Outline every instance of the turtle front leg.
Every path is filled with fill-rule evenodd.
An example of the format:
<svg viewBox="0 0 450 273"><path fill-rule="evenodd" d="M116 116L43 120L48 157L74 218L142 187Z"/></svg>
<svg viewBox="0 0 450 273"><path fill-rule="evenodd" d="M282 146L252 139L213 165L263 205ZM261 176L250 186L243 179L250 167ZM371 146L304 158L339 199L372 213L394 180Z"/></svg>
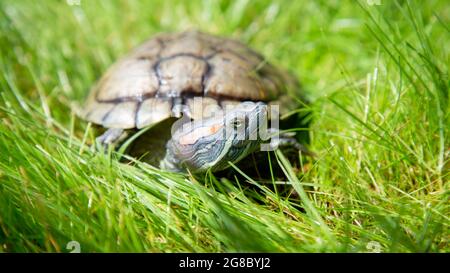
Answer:
<svg viewBox="0 0 450 273"><path fill-rule="evenodd" d="M284 133L280 132L280 130L274 128L270 128L269 130L269 134L277 136L271 138L269 143L268 144L271 149L271 150L275 150L281 147L291 147L303 153L308 156L315 157L317 157L315 153L309 150L295 139L295 134L291 133Z"/></svg>
<svg viewBox="0 0 450 273"><path fill-rule="evenodd" d="M127 137L128 134L124 129L120 128L110 128L106 131L100 136L96 138L96 142L106 149L110 146L113 146L117 144Z"/></svg>

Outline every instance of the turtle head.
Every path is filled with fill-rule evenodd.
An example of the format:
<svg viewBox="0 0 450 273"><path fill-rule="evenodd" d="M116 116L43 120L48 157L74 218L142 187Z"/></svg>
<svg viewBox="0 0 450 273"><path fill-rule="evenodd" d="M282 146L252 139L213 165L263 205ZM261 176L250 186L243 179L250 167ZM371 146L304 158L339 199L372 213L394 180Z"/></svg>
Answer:
<svg viewBox="0 0 450 273"><path fill-rule="evenodd" d="M170 170L179 171L187 167L192 172L202 172L210 169L214 171L222 170L229 167L229 162L236 163L258 148L261 142L260 129L267 124L267 106L261 102L242 102L237 106L221 115L201 120L188 122L176 129L167 145L167 151L166 156L161 164L162 167Z"/></svg>

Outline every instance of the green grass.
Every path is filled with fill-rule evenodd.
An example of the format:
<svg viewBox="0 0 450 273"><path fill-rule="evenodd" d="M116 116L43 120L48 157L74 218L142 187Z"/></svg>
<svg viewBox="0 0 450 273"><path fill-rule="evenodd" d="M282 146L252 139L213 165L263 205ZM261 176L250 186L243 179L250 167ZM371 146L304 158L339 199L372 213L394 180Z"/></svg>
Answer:
<svg viewBox="0 0 450 273"><path fill-rule="evenodd" d="M370 245L378 242L383 252L449 252L449 96L449 21L450 7L446 1L381 1L381 5L368 5L366 1L270 1L82 1L80 6L72 6L63 1L29 1L1 0L0 8L0 252L68 252L65 245L74 239L80 243L82 252L237 252L256 251L292 252L371 252ZM304 173L296 172L280 151L271 160L272 164L280 164L286 173L289 196L264 183L240 178L233 181L207 174L200 179L165 172L141 162L126 164L118 162L119 155L94 153L90 147L96 136L90 125L75 116L72 102L82 102L89 89L114 60L156 32L183 30L188 28L238 38L265 55L269 61L290 69L301 81L312 103L311 148L319 157L303 167Z"/></svg>

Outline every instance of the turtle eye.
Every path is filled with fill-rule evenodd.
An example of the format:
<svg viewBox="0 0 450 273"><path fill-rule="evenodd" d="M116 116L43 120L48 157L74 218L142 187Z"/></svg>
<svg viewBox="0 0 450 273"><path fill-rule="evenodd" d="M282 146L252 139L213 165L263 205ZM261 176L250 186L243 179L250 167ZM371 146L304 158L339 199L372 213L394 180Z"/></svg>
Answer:
<svg viewBox="0 0 450 273"><path fill-rule="evenodd" d="M240 128L243 124L243 121L239 119L234 119L232 123L233 127L236 129Z"/></svg>

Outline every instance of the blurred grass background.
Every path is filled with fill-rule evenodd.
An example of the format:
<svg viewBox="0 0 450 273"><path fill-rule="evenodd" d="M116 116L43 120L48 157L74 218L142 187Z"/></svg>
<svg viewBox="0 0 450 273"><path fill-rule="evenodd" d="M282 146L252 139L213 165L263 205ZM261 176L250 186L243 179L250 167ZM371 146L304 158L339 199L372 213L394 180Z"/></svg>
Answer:
<svg viewBox="0 0 450 273"><path fill-rule="evenodd" d="M247 1L168 1L96 1L86 0L52 1L0 0L0 252L68 252L66 246L69 241L79 241L82 252L231 252L262 251L287 252L449 252L449 170L448 112L449 24L450 6L447 1ZM92 127L75 116L71 102L82 102L90 87L116 59L157 32L196 29L241 40L265 55L270 62L289 69L299 78L312 101L314 121L311 127L311 148L320 156L299 175L279 152L271 163L283 166L293 196L285 196L260 181L240 179L232 181L207 174L202 182L190 177L167 173L143 163L124 164L117 161L118 155L93 153L89 147L95 137Z"/></svg>

